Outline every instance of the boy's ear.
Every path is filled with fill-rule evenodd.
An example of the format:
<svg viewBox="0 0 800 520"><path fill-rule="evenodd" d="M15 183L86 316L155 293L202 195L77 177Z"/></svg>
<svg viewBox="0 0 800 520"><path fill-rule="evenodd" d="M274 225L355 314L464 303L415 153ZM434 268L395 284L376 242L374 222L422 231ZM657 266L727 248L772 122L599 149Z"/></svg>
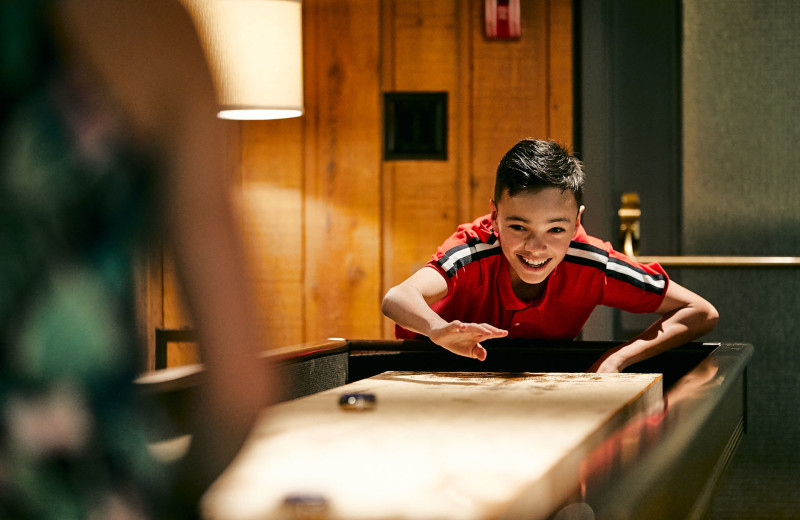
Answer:
<svg viewBox="0 0 800 520"><path fill-rule="evenodd" d="M490 198L490 203L491 213L490 217L493 224L497 221L497 217L498 215L497 211L497 207L494 200Z"/></svg>
<svg viewBox="0 0 800 520"><path fill-rule="evenodd" d="M577 236L579 229L581 225L581 218L583 213L585 209L585 206L581 205L579 208L577 215L576 221L575 232L575 236Z"/></svg>
<svg viewBox="0 0 800 520"><path fill-rule="evenodd" d="M578 211L576 222L576 227L581 225L581 218L583 213L585 209L585 205L581 205Z"/></svg>

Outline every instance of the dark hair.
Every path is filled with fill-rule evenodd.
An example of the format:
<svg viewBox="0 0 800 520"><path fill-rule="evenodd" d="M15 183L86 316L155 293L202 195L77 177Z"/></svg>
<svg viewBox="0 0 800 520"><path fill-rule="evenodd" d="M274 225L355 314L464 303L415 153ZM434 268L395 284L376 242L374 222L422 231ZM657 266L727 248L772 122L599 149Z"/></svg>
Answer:
<svg viewBox="0 0 800 520"><path fill-rule="evenodd" d="M549 187L554 187L572 192L579 208L582 204L584 176L582 163L566 149L555 142L542 140L524 139L512 147L504 156L500 162L497 170L494 197L495 203L499 202L506 189L510 197L524 191L533 191Z"/></svg>

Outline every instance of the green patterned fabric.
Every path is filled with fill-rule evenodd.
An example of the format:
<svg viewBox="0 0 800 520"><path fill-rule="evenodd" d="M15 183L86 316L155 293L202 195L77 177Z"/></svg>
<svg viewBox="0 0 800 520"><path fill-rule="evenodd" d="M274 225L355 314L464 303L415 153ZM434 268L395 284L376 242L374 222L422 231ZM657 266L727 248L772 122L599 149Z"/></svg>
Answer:
<svg viewBox="0 0 800 520"><path fill-rule="evenodd" d="M62 61L48 24L48 2L3 0L0 6L0 92L0 317L0 518L112 518L118 513L151 507L160 490L168 489L168 474L148 455L131 385L140 363L133 307L132 260L149 212L151 163L130 145L110 102L80 68Z"/></svg>

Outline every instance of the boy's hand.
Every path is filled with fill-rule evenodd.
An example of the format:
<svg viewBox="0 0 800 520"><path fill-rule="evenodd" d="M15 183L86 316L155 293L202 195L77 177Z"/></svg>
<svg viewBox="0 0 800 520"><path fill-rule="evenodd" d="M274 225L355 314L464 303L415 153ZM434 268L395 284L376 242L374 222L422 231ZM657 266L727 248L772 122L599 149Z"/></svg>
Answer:
<svg viewBox="0 0 800 520"><path fill-rule="evenodd" d="M591 373L618 373L622 371L622 367L621 367L618 359L607 353L594 363L587 371Z"/></svg>
<svg viewBox="0 0 800 520"><path fill-rule="evenodd" d="M431 330L429 337L433 342L454 353L463 356L477 359L481 361L486 359L487 353L480 341L508 336L508 331L486 324L464 323L457 320L451 322L440 328Z"/></svg>

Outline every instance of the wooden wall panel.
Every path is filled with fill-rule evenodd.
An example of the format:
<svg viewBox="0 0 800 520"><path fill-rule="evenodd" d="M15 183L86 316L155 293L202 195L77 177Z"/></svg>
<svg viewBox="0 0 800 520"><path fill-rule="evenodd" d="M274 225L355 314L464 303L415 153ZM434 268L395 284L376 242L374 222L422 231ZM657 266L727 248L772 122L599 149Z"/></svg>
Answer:
<svg viewBox="0 0 800 520"><path fill-rule="evenodd" d="M569 145L572 141L572 4L570 0L529 0L522 4L522 37L518 40L487 40L483 33L483 0L380 0L303 0L305 116L295 120L231 123L228 141L230 173L237 184L243 229L247 240L252 279L269 348L336 336L366 338L392 336L392 324L380 314L380 301L385 291L423 265L441 242L460 224L488 211L497 163L510 146L523 137L550 137ZM382 93L389 91L448 91L448 159L443 161L382 161ZM163 298L143 311L149 321L144 327L192 325L180 302L176 278L168 261L159 273L150 269L151 290L141 292L141 299Z"/></svg>
<svg viewBox="0 0 800 520"><path fill-rule="evenodd" d="M306 337L313 339L332 336L349 337L380 337L380 190L379 31L380 23L378 2L366 0L304 2L304 50L306 77L306 139L305 228L306 265L305 282L306 304Z"/></svg>
<svg viewBox="0 0 800 520"><path fill-rule="evenodd" d="M570 147L573 145L573 101L574 97L573 80L573 31L572 0L549 0L548 7L548 71L547 75L548 87L548 131L546 137Z"/></svg>
<svg viewBox="0 0 800 520"><path fill-rule="evenodd" d="M453 97L453 102L458 104L458 117L453 120L455 126L451 129L451 134L457 141L459 145L455 151L458 162L459 179L457 205L457 219L459 223L465 222L472 219L473 215L472 206L472 147L473 137L472 128L473 100L472 91L473 51L472 40L474 36L472 20L477 17L482 18L483 2L462 2L459 11L459 31L458 38L459 60L459 94Z"/></svg>
<svg viewBox="0 0 800 520"><path fill-rule="evenodd" d="M418 161L387 161L383 163L383 212L384 218L383 293L423 266L429 259L435 247L454 230L459 218L458 203L460 191L459 178L459 158L466 143L460 142L456 137L466 118L459 102L462 90L461 81L459 7L464 3L458 0L434 2L410 2L402 0L383 0L382 63L382 91L448 91L448 160ZM391 338L393 323L384 318L384 336Z"/></svg>
<svg viewBox="0 0 800 520"><path fill-rule="evenodd" d="M155 328L163 326L163 305L164 299L163 272L163 259L161 247L153 248L141 252L141 256L137 258L134 267L134 275L137 318L137 331L138 339L144 350L141 357L141 368L146 371L155 369Z"/></svg>
<svg viewBox="0 0 800 520"><path fill-rule="evenodd" d="M548 71L547 62L548 40L548 0L534 0L521 3L521 37L517 40L488 40L483 37L483 17L473 16L472 25L473 37L472 120L472 214L476 217L489 211L489 202L493 194L494 180L497 164L507 150L522 138L530 137L543 138L548 135Z"/></svg>
<svg viewBox="0 0 800 520"><path fill-rule="evenodd" d="M192 321L187 307L184 302L183 291L180 282L173 254L168 245L164 247L163 268L163 282L164 286L163 309L163 327L176 329L183 328L187 328L192 326Z"/></svg>
<svg viewBox="0 0 800 520"><path fill-rule="evenodd" d="M304 257L303 168L304 160L303 119L296 119L242 122L241 193L244 230L247 241L254 292L257 298L259 323L271 346L281 346L302 343L305 337L304 294L303 288Z"/></svg>

